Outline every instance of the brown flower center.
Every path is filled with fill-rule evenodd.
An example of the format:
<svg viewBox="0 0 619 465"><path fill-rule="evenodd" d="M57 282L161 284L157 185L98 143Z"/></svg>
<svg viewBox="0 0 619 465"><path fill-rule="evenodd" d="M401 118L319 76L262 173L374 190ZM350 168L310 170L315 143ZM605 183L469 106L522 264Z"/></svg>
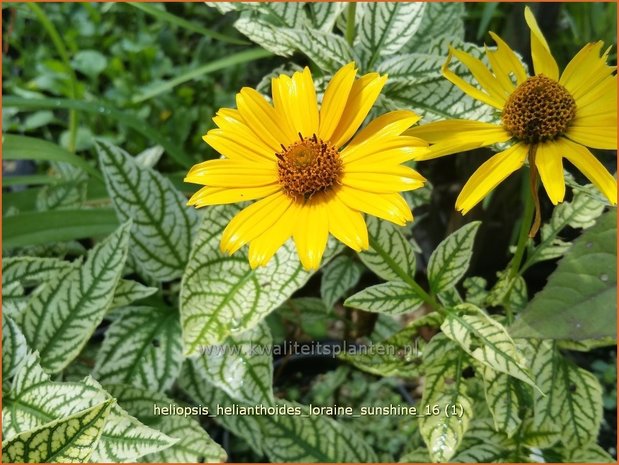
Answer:
<svg viewBox="0 0 619 465"><path fill-rule="evenodd" d="M304 138L299 134L300 140L286 147L282 145L282 151L277 153L279 181L285 193L296 200L307 200L317 193L326 191L339 183L342 175L342 162L338 152L332 144L319 140L315 134L312 138Z"/></svg>
<svg viewBox="0 0 619 465"><path fill-rule="evenodd" d="M503 125L511 134L529 143L536 143L555 138L566 132L576 113L576 103L571 94L559 82L542 75L537 75L529 78L515 89L506 102L501 116Z"/></svg>

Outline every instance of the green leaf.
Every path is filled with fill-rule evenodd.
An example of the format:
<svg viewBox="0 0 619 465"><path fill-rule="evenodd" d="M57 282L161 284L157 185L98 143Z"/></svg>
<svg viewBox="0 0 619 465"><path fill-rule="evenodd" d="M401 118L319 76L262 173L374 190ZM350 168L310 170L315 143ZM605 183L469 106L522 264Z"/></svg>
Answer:
<svg viewBox="0 0 619 465"><path fill-rule="evenodd" d="M74 69L90 77L97 77L107 66L107 58L101 52L94 50L79 50L73 57L71 63Z"/></svg>
<svg viewBox="0 0 619 465"><path fill-rule="evenodd" d="M423 356L423 367L426 378L423 397L421 403L424 415L420 419L420 429L421 435L428 448L430 458L435 462L442 462L449 461L457 451L471 420L473 413L472 403L466 392L461 376L464 362L464 353L451 341L440 334L435 336L426 347ZM456 414L452 414L451 406L456 407ZM429 414L425 411L426 407L430 410Z"/></svg>
<svg viewBox="0 0 619 465"><path fill-rule="evenodd" d="M370 2L358 4L361 9L361 17L357 29L357 34L354 46L359 47L361 58L364 68L369 71L380 57L392 55L398 52L415 34L421 23L426 7L425 3Z"/></svg>
<svg viewBox="0 0 619 465"><path fill-rule="evenodd" d="M327 330L330 321L336 318L335 314L325 306L324 302L320 298L310 297L301 297L287 300L275 311L281 316L295 325L298 325L303 332L314 339L320 339L327 336Z"/></svg>
<svg viewBox="0 0 619 465"><path fill-rule="evenodd" d="M133 129L140 133L152 143L162 145L168 154L182 166L187 167L191 166L194 162L183 150L180 144L175 143L164 136L156 129L146 125L144 120L132 115L126 111L122 111L102 102L89 102L77 100L63 99L54 99L48 98L40 99L26 98L11 96L7 96L3 98L3 108L16 108L28 110L37 109L69 109L87 112L101 117L105 116L113 119L123 125ZM91 174L95 175L96 171L91 167ZM96 177L101 177L97 172Z"/></svg>
<svg viewBox="0 0 619 465"><path fill-rule="evenodd" d="M24 360L28 352L28 348L26 340L18 325L7 315L3 312L2 317L2 374L3 386L15 375L21 362Z"/></svg>
<svg viewBox="0 0 619 465"><path fill-rule="evenodd" d="M268 325L263 322L255 327L242 333L229 336L225 343L220 345L204 347L203 353L194 361L194 365L208 382L223 391L234 400L240 402L259 404L272 404L274 400L272 387L273 371L272 338Z"/></svg>
<svg viewBox="0 0 619 465"><path fill-rule="evenodd" d="M612 210L599 218L596 224L576 239L570 250L560 262L556 270L551 274L544 289L537 293L518 319L510 328L510 333L515 337L527 337L582 340L616 336L616 292L617 274L616 261L617 221L616 210Z"/></svg>
<svg viewBox="0 0 619 465"><path fill-rule="evenodd" d="M473 250L474 239L481 222L475 221L464 226L448 236L439 244L430 257L428 267L428 278L431 288L434 293L442 292L455 286L466 273L472 256Z"/></svg>
<svg viewBox="0 0 619 465"><path fill-rule="evenodd" d="M181 334L178 314L170 309L149 307L128 307L122 310L121 316L110 325L106 332L103 344L97 355L93 376L104 384L125 384L155 391L165 391L170 387L178 375L182 362Z"/></svg>
<svg viewBox="0 0 619 465"><path fill-rule="evenodd" d="M135 222L131 232L130 253L140 273L155 280L167 281L180 277L187 262L193 236L197 223L196 211L186 206L186 200L174 187L170 181L154 170L141 167L122 149L102 141L97 141L97 148L107 188L118 216L122 222L130 218Z"/></svg>
<svg viewBox="0 0 619 465"><path fill-rule="evenodd" d="M242 209L237 205L214 206L206 210L199 230L196 236L182 282L180 300L181 318L185 355L192 355L200 352L200 347L222 343L229 335L251 329L289 297L292 293L304 285L313 273L302 269L292 243L288 242L281 248L267 266L252 270L249 265L245 249L230 256L225 255L219 248L221 233L233 215Z"/></svg>
<svg viewBox="0 0 619 465"><path fill-rule="evenodd" d="M85 263L80 267L71 267L68 272L59 273L37 294L30 300L26 309L16 317L16 321L20 326L30 347L41 352L42 365L51 372L60 371L77 356L103 318L112 301L113 292L118 283L127 257L130 223L125 223L113 234L93 248L89 253Z"/></svg>
<svg viewBox="0 0 619 465"><path fill-rule="evenodd" d="M531 366L536 382L545 395L534 392L534 424L536 429L558 432L562 435L561 442L570 450L593 442L597 437L602 419L602 389L599 382L594 375L574 365L562 357L556 347L556 343L532 339L521 340L531 360Z"/></svg>
<svg viewBox="0 0 619 465"><path fill-rule="evenodd" d="M396 226L388 222L379 220L370 216L367 220L370 248L366 251L359 253L359 256L365 265L377 275L387 281L405 281L414 277L416 270L416 265L415 254L411 243L407 240Z"/></svg>
<svg viewBox="0 0 619 465"><path fill-rule="evenodd" d="M510 453L514 446L513 441L509 440L505 434L495 430L495 426L492 419L485 416L481 415L476 411L475 416L472 420L461 444L458 453L452 457L451 461L462 463L478 463L513 462Z"/></svg>
<svg viewBox="0 0 619 465"><path fill-rule="evenodd" d="M339 255L325 266L322 272L320 290L321 296L327 308L331 309L339 299L345 296L347 292L357 284L361 276L363 269L357 261L347 255Z"/></svg>
<svg viewBox="0 0 619 465"><path fill-rule="evenodd" d="M93 209L68 210L24 213L13 215L10 220L3 223L3 247L8 249L22 246L46 244L88 238L110 234L118 227L119 223L113 210L101 208Z"/></svg>
<svg viewBox="0 0 619 465"><path fill-rule="evenodd" d="M108 385L106 387L112 396L116 398L118 403L133 416L164 434L177 440L171 446L161 450L141 457L140 461L148 463L186 463L203 461L208 463L219 462L225 462L227 458L225 451L217 444L191 415L202 415L203 413L196 407L186 415L168 415L160 413L178 403L161 394L125 385Z"/></svg>
<svg viewBox="0 0 619 465"><path fill-rule="evenodd" d="M324 71L328 73L334 73L346 64L352 61L356 61L353 52L348 44L343 37L329 32L325 32L306 27L302 31L298 32L299 36L296 43L297 48L314 62Z"/></svg>
<svg viewBox="0 0 619 465"><path fill-rule="evenodd" d="M580 447L569 451L564 457L564 461L567 463L616 463L616 460L605 450L597 444L591 444L585 447Z"/></svg>
<svg viewBox="0 0 619 465"><path fill-rule="evenodd" d="M215 419L247 439L249 443L259 444L272 462L357 462L364 463L378 460L376 456L368 444L351 429L326 416L309 414L308 407L288 401L277 400L273 405L275 414L224 416L217 415ZM216 405L226 406L239 405L208 383L195 367L192 360L183 371L180 381L181 386L199 405L207 405L216 413ZM277 412L289 412L284 415Z"/></svg>
<svg viewBox="0 0 619 465"><path fill-rule="evenodd" d="M406 327L392 335L387 339L369 346L367 351L355 354L345 353L341 354L340 358L369 373L385 377L394 376L407 378L420 376L419 367L426 343L419 333L424 328L438 328L443 319L436 313L430 313L409 323Z"/></svg>
<svg viewBox="0 0 619 465"><path fill-rule="evenodd" d="M68 163L83 170L98 179L102 179L101 175L94 167L81 157L72 153L53 143L41 139L11 134L3 134L2 155L4 160L24 160L47 161L63 162ZM12 97L4 97L4 106L10 106L10 99L8 105L5 100Z"/></svg>
<svg viewBox="0 0 619 465"><path fill-rule="evenodd" d="M114 297L110 307L111 309L126 306L138 300L143 299L152 295L158 291L158 288L145 286L139 282L121 279L118 284L114 292Z"/></svg>
<svg viewBox="0 0 619 465"><path fill-rule="evenodd" d="M446 336L455 341L470 355L485 366L496 371L510 375L533 386L537 387L526 364L526 360L520 352L504 327L498 322L473 305L469 304L462 304L449 312L441 328Z"/></svg>
<svg viewBox="0 0 619 465"><path fill-rule="evenodd" d="M493 369L483 366L482 371L487 404L493 416L495 426L497 430L505 432L508 437L512 437L519 427L522 421L519 415L520 403L518 395L519 381L507 374L498 372Z"/></svg>
<svg viewBox="0 0 619 465"><path fill-rule="evenodd" d="M59 419L35 429L21 433L3 444L3 451L2 458L3 462L29 462L40 463L63 462L87 462L93 453L102 431L103 427L114 401L110 399L98 405L68 417Z"/></svg>
<svg viewBox="0 0 619 465"><path fill-rule="evenodd" d="M30 354L20 368L10 391L3 396L3 434L6 440L26 431L37 428L92 407L111 398L92 377L80 382L59 382L51 381L49 375L44 372L38 363L38 355ZM132 461L145 454L168 447L174 443L173 439L144 425L128 414L119 405L114 405L108 415L100 440L96 446L92 459L97 462L113 462Z"/></svg>
<svg viewBox="0 0 619 465"><path fill-rule="evenodd" d="M401 281L391 281L384 283L369 287L355 294L347 299L344 303L345 306L351 307L371 312L383 313L391 315L397 315L414 311L418 309L423 303L422 298L407 284Z"/></svg>

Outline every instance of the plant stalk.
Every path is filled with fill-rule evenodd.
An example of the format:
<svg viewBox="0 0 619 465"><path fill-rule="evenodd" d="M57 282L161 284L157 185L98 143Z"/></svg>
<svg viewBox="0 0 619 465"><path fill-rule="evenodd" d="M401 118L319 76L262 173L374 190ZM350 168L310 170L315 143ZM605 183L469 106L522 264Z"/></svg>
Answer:
<svg viewBox="0 0 619 465"><path fill-rule="evenodd" d="M348 44L352 47L355 37L355 28L356 6L356 2L349 2L347 9L347 15L346 30L345 37Z"/></svg>

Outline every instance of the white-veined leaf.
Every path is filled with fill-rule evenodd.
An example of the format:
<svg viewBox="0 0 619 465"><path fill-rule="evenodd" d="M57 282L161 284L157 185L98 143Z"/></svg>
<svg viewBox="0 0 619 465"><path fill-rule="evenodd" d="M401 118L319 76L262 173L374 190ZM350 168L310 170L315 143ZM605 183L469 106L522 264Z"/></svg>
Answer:
<svg viewBox="0 0 619 465"><path fill-rule="evenodd" d="M455 286L467 271L472 255L475 236L481 223L478 221L474 221L464 226L448 236L439 244L430 257L428 267L428 278L430 286L434 293L439 293Z"/></svg>
<svg viewBox="0 0 619 465"><path fill-rule="evenodd" d="M345 296L347 292L357 284L361 276L363 269L357 261L347 255L339 255L325 266L322 272L320 290L321 296L327 308L331 309L339 299Z"/></svg>
<svg viewBox="0 0 619 465"><path fill-rule="evenodd" d="M104 384L125 384L157 391L167 390L179 374L182 362L181 331L177 312L170 309L150 307L128 307L122 310L122 315L112 323L106 332L102 346L97 355L93 376Z"/></svg>
<svg viewBox="0 0 619 465"><path fill-rule="evenodd" d="M462 304L449 312L441 328L446 336L455 341L468 353L475 359L491 369L510 375L531 385L537 387L532 377L524 356L518 349L504 327L497 321L493 319L478 308L470 304Z"/></svg>
<svg viewBox="0 0 619 465"><path fill-rule="evenodd" d="M471 277L465 278L463 282L463 286L466 290L465 297L465 301L473 304L480 307L484 307L488 293L486 289L487 285L487 280L481 277L475 276Z"/></svg>
<svg viewBox="0 0 619 465"><path fill-rule="evenodd" d="M382 313L393 315L411 312L419 308L423 303L423 299L407 284L401 281L391 281L371 286L355 294L347 299L344 303L345 306L351 307L371 312Z"/></svg>
<svg viewBox="0 0 619 465"><path fill-rule="evenodd" d="M163 146L159 145L155 145L144 150L134 157L136 163L144 168L154 168L155 166L161 158L165 150Z"/></svg>
<svg viewBox="0 0 619 465"><path fill-rule="evenodd" d="M422 369L426 379L421 404L424 410L419 425L422 438L427 446L430 457L434 462L442 462L450 460L456 452L467 430L473 414L472 402L468 396L461 375L465 362L465 356L463 352L457 345L439 333L426 346L424 351ZM456 406L457 413L453 415L450 406ZM426 414L425 408L430 408L430 414Z"/></svg>
<svg viewBox="0 0 619 465"><path fill-rule="evenodd" d="M3 398L3 435L6 440L23 432L37 428L56 420L67 417L110 399L110 395L94 380L88 377L81 382L59 382L51 381L49 375L44 372L38 363L38 354L30 354L16 376L11 388ZM132 461L144 455L170 446L175 441L167 436L142 424L117 405L114 405L108 415L100 440L97 444L92 459L98 462L113 462Z"/></svg>
<svg viewBox="0 0 619 465"><path fill-rule="evenodd" d="M13 463L41 463L64 462L85 462L89 460L99 440L104 424L114 402L111 398L100 404L65 418L62 418L46 424L35 429L23 432L7 441L3 445L2 461Z"/></svg>
<svg viewBox="0 0 619 465"><path fill-rule="evenodd" d="M53 171L60 175L59 182L42 187L39 191L36 198L36 209L40 211L79 208L86 198L88 176L79 168L67 163L62 162L52 163Z"/></svg>
<svg viewBox="0 0 619 465"><path fill-rule="evenodd" d="M352 50L343 37L334 34L330 32L325 32L311 28L305 27L299 34L296 45L298 49L313 61L324 71L328 73L335 73L339 68L352 61L356 61Z"/></svg>
<svg viewBox="0 0 619 465"><path fill-rule="evenodd" d="M419 367L426 342L419 334L421 328L439 328L443 318L437 313L431 313L411 322L404 328L382 341L369 346L367 353L350 354L346 353L341 354L340 358L352 364L363 371L381 376L413 377L420 376Z"/></svg>
<svg viewBox="0 0 619 465"><path fill-rule="evenodd" d="M282 56L290 56L295 51L295 47L298 37L299 31L285 27L277 27L270 23L261 15L248 11L244 11L239 19L234 24L235 28L251 40L274 54Z"/></svg>
<svg viewBox="0 0 619 465"><path fill-rule="evenodd" d="M422 53L429 50L430 44L438 40L443 37L448 37L453 41L459 41L464 40L464 21L465 11L464 4L457 2L429 2L426 6L421 22L416 32L406 45L405 50Z"/></svg>
<svg viewBox="0 0 619 465"><path fill-rule="evenodd" d="M413 278L416 271L416 262L414 250L411 244L403 235L396 226L388 222L379 220L370 216L367 220L368 231L370 243L370 248L366 251L359 253L359 256L365 265L377 275L387 281L395 280L402 281Z"/></svg>
<svg viewBox="0 0 619 465"><path fill-rule="evenodd" d="M248 330L255 326L294 292L306 283L312 273L302 269L293 244L289 240L276 254L267 266L252 270L249 265L245 248L231 256L221 253L219 245L221 233L231 217L242 208L236 204L208 208L196 237L189 261L182 280L180 302L185 355L198 354L201 346L220 344L230 335Z"/></svg>
<svg viewBox="0 0 619 465"><path fill-rule="evenodd" d="M194 408L194 413L189 412L189 415L167 415L159 413L176 403L162 394L126 385L107 385L106 389L116 398L118 403L132 415L164 434L176 440L170 447L151 453L140 458L140 462L151 463L158 463L225 462L227 458L225 451L216 443L192 416L204 414L198 408ZM186 407L182 404L177 407Z"/></svg>
<svg viewBox="0 0 619 465"><path fill-rule="evenodd" d="M30 347L41 352L41 364L49 371L58 372L77 356L103 318L112 301L114 291L119 281L126 260L131 223L127 222L119 227L113 234L98 244L89 252L86 260L82 266L69 268L68 272L60 272L48 282L46 286L30 300L26 309L15 318L19 325Z"/></svg>
<svg viewBox="0 0 619 465"><path fill-rule="evenodd" d="M392 55L396 53L414 36L422 21L426 5L422 2L368 2L362 10L362 14L357 29L355 44L360 50L361 61L365 70L371 70L381 57Z"/></svg>
<svg viewBox="0 0 619 465"><path fill-rule="evenodd" d="M121 279L114 292L114 297L110 308L124 307L138 300L140 300L150 296L157 292L158 289L154 287L149 287L135 281Z"/></svg>
<svg viewBox="0 0 619 465"><path fill-rule="evenodd" d="M504 433L495 431L493 420L490 417L480 416L478 411L472 420L461 444L458 453L452 457L451 461L461 463L479 463L510 462L510 452L515 446L513 441L507 438Z"/></svg>
<svg viewBox="0 0 619 465"><path fill-rule="evenodd" d="M587 445L589 446L576 448L572 450L568 450L564 457L565 463L616 463L616 460L605 450L600 446L596 444Z"/></svg>
<svg viewBox="0 0 619 465"><path fill-rule="evenodd" d="M308 16L313 28L323 31L331 31L335 23L347 4L343 2L312 2L308 4L309 8Z"/></svg>
<svg viewBox="0 0 619 465"><path fill-rule="evenodd" d="M277 26L282 26L292 28L298 28L304 25L307 21L307 16L305 10L305 2L273 2L271 3L262 3L257 10L267 20Z"/></svg>
<svg viewBox="0 0 619 465"><path fill-rule="evenodd" d="M252 446L257 446L265 452L272 462L358 462L363 463L378 460L370 446L352 430L326 416L318 415L310 415L306 406L287 401L278 400L272 406L263 406L273 408L275 412L260 414L231 415L216 416L215 420L221 423L235 433L247 439ZM192 398L197 404L209 406L216 413L216 405L246 407L239 404L211 385L196 371L193 360L188 362L180 379L180 385ZM281 415L277 412L289 412ZM248 407L256 408L255 404Z"/></svg>
<svg viewBox="0 0 619 465"><path fill-rule="evenodd" d="M122 222L132 218L134 223L131 232L131 242L130 253L134 264L144 276L156 280L167 281L180 277L187 261L193 236L197 223L197 214L193 209L186 207L186 200L181 193L176 190L170 180L153 170L142 167L129 155L121 149L106 142L97 141L97 149L108 192L113 201L117 216Z"/></svg>
<svg viewBox="0 0 619 465"><path fill-rule="evenodd" d="M7 315L3 313L2 316L2 376L3 386L15 375L19 366L26 356L28 352L28 348L26 340L18 325Z"/></svg>
<svg viewBox="0 0 619 465"><path fill-rule="evenodd" d="M506 374L498 372L484 365L481 369L483 376L487 404L492 414L497 430L505 432L509 438L516 432L522 421L519 415L520 403L518 395L518 385L519 381L513 377Z"/></svg>
<svg viewBox="0 0 619 465"><path fill-rule="evenodd" d="M263 322L255 327L240 334L232 335L221 345L203 347L203 353L194 360L194 366L204 378L211 384L222 390L233 399L238 402L261 404L272 404L274 400L273 396L272 383L273 374L272 339L268 325Z"/></svg>

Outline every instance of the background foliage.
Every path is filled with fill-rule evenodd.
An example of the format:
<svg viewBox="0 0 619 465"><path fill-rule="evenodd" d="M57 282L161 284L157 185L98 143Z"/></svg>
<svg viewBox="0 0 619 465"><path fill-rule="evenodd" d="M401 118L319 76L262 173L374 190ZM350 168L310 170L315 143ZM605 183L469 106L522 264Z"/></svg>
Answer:
<svg viewBox="0 0 619 465"><path fill-rule="evenodd" d="M212 207L196 213L183 204L195 187L181 182L190 164L218 156L201 140L218 108L234 106L234 94L243 86L253 86L267 94L271 75L309 65L321 91L336 68L354 58L362 72L376 70L390 74L375 114L395 108L413 108L428 121L455 116L492 121L498 116L467 97L439 75L448 44L457 44L480 57L490 29L499 34L528 60L528 46L521 4L386 3L260 4L3 4L3 436L4 461L182 462L229 461L610 461L616 456L616 214L582 178L568 176L573 196L557 208L543 204L545 224L519 269L510 266L518 232L523 183L516 175L466 218L453 211L455 196L470 173L491 154L489 149L428 162L419 167L432 185L407 196L417 221L406 229L370 219L371 249L358 255L331 243L323 268L316 275L302 270L291 244L285 245L267 267L251 271L243 250L228 258L218 250L219 234L238 206ZM601 39L613 45L616 35L616 3L537 4L537 15L561 67L585 42ZM460 406L462 416L429 415L421 418L392 415L358 417L316 415L157 415L155 410L173 405L184 407L252 406L257 404L308 413L308 405L384 406L395 405ZM248 355L243 348L285 343L376 344L401 349L393 355L293 356ZM616 153L598 153L614 173ZM415 353L402 357L414 340Z"/></svg>

